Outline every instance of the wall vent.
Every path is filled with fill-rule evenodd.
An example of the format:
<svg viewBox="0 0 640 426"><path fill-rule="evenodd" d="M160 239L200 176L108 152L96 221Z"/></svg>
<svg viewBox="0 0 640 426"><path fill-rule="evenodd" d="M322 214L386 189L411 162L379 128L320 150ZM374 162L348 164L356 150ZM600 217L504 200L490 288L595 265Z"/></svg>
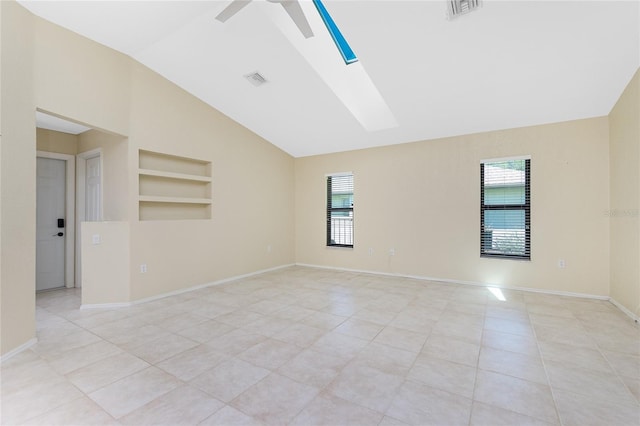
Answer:
<svg viewBox="0 0 640 426"><path fill-rule="evenodd" d="M482 6L482 0L447 0L447 15L450 20L462 15L466 14L472 11L477 9Z"/></svg>
<svg viewBox="0 0 640 426"><path fill-rule="evenodd" d="M259 86L263 84L267 83L267 79L258 72L254 72L243 76L249 81L249 82L255 86Z"/></svg>

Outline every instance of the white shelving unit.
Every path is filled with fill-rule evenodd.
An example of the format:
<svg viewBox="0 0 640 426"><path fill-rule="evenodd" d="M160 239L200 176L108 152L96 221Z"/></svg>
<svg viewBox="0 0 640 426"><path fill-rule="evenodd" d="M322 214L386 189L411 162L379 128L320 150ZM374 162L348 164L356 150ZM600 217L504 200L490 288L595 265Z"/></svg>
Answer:
<svg viewBox="0 0 640 426"><path fill-rule="evenodd" d="M206 161L143 150L139 150L139 168L138 172L139 180L139 220L173 220L210 219L212 202L211 191L212 180L211 175L211 163Z"/></svg>
<svg viewBox="0 0 640 426"><path fill-rule="evenodd" d="M190 180L194 181L203 182L211 182L211 177L207 176L201 176L170 172L161 171L149 169L139 169L139 175L152 176L169 178L174 179Z"/></svg>

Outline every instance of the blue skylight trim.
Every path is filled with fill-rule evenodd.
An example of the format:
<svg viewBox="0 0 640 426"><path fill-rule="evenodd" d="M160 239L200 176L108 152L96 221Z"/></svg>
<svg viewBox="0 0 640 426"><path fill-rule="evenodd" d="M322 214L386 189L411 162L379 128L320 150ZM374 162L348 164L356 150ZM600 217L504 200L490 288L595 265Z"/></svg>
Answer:
<svg viewBox="0 0 640 426"><path fill-rule="evenodd" d="M335 43L343 58L346 64L350 64L358 61L358 59L353 51L350 47L326 9L321 0L312 0L317 9Z"/></svg>

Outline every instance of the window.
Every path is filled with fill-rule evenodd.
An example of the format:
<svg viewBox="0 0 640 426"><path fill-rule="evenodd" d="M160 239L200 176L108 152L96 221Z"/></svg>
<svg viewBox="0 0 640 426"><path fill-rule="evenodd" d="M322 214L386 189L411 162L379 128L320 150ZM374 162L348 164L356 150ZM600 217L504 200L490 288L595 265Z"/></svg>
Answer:
<svg viewBox="0 0 640 426"><path fill-rule="evenodd" d="M327 175L327 201L326 224L326 234L327 246L348 247L353 247L353 174Z"/></svg>
<svg viewBox="0 0 640 426"><path fill-rule="evenodd" d="M481 256L522 259L530 260L530 159L487 160L481 164Z"/></svg>

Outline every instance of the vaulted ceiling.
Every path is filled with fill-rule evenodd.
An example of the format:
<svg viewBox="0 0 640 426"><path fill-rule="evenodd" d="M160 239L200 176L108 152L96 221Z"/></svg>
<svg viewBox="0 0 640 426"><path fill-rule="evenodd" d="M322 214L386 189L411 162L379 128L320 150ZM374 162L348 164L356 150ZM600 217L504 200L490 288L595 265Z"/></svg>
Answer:
<svg viewBox="0 0 640 426"><path fill-rule="evenodd" d="M315 36L305 40L281 6L264 0L255 0L223 24L215 18L231 1L21 1L22 5L40 17L129 55L287 152L296 157L607 115L640 64L640 10L638 1L485 1L481 9L448 21L445 1L357 0L324 0L325 6L358 57L358 62L346 66L310 0L300 1ZM269 82L256 88L242 76L257 71Z"/></svg>

